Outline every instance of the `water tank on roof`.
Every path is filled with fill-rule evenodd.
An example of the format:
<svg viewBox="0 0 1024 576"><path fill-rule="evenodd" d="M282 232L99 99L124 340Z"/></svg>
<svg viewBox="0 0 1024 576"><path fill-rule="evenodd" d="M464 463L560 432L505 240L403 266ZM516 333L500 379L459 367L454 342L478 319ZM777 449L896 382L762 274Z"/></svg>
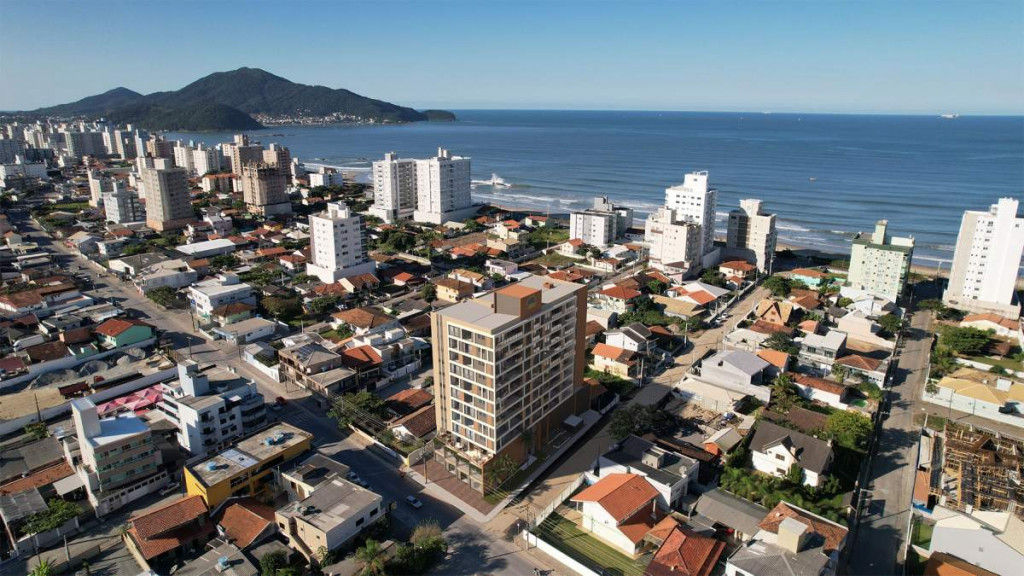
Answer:
<svg viewBox="0 0 1024 576"><path fill-rule="evenodd" d="M214 461L210 461L206 463L206 467L207 471L214 471L217 469L217 465Z"/></svg>

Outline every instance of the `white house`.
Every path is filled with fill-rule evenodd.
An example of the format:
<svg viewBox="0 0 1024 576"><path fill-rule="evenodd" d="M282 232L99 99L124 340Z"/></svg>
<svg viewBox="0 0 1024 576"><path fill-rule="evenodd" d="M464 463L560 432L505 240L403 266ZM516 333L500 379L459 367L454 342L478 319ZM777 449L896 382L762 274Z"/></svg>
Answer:
<svg viewBox="0 0 1024 576"><path fill-rule="evenodd" d="M609 474L571 498L571 502L581 504L580 528L630 557L634 557L640 550L644 535L657 523L659 492L640 474Z"/></svg>
<svg viewBox="0 0 1024 576"><path fill-rule="evenodd" d="M236 274L222 274L216 277L195 284L189 288L189 297L197 316L204 320L209 320L214 309L231 303L240 302L255 305L256 300L249 285L240 281Z"/></svg>
<svg viewBox="0 0 1024 576"><path fill-rule="evenodd" d="M641 323L633 323L618 329L605 332L605 342L611 346L634 352L646 353L652 344L652 331Z"/></svg>
<svg viewBox="0 0 1024 576"><path fill-rule="evenodd" d="M833 459L833 454L830 442L823 441L793 430L784 428L768 421L762 420L758 424L750 444L753 465L756 470L780 478L784 478L795 464L803 470L803 484L814 487L823 485L824 477Z"/></svg>
<svg viewBox="0 0 1024 576"><path fill-rule="evenodd" d="M679 505L683 497L687 495L689 484L696 479L699 463L694 459L663 449L644 439L631 435L621 442L617 448L599 457L597 476L603 478L612 474L636 474L644 477L659 493L657 500L659 506L664 509L672 509Z"/></svg>
<svg viewBox="0 0 1024 576"><path fill-rule="evenodd" d="M803 397L813 401L818 401L838 409L844 410L849 406L846 402L848 391L847 387L836 382L803 374L791 374L793 384L797 387Z"/></svg>
<svg viewBox="0 0 1024 576"><path fill-rule="evenodd" d="M1021 329L1019 321L1015 320L991 313L983 314L972 314L965 317L960 323L960 327L973 327L982 330L991 330L997 335L1007 338L1020 339Z"/></svg>
<svg viewBox="0 0 1024 576"><path fill-rule="evenodd" d="M801 362L822 370L829 371L837 358L846 341L846 334L837 330L830 330L825 335L815 334L808 334L799 340L800 350L798 357Z"/></svg>

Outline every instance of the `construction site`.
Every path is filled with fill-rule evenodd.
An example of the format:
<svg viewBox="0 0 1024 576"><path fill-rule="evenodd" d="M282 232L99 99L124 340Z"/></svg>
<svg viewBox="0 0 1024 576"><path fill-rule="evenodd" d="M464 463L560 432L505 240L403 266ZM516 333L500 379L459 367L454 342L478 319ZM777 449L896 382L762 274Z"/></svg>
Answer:
<svg viewBox="0 0 1024 576"><path fill-rule="evenodd" d="M1024 470L1024 442L975 430L968 426L947 422L942 435L935 439L935 456L941 455L941 466L933 461L931 491L946 507L968 513L976 511L989 511L1010 512L1024 520L1024 486L1021 481ZM942 474L935 474L940 469Z"/></svg>

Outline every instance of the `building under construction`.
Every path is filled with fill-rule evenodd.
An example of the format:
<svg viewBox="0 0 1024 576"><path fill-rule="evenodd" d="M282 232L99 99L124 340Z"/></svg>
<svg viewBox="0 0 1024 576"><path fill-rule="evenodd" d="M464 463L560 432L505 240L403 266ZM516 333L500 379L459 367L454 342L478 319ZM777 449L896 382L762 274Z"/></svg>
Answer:
<svg viewBox="0 0 1024 576"><path fill-rule="evenodd" d="M971 429L967 426L947 422L941 441L941 474L932 474L931 491L946 507L969 513L980 510L1009 511L1024 519L1024 486L1021 481L1024 470L1024 442ZM933 460L933 472L939 469L938 462Z"/></svg>

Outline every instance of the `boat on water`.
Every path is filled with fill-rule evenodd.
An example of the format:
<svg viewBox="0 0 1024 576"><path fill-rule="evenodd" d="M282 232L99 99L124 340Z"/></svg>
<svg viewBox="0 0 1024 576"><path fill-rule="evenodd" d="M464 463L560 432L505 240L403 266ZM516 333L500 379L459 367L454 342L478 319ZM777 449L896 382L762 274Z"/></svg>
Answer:
<svg viewBox="0 0 1024 576"><path fill-rule="evenodd" d="M811 177L810 176L809 181L814 182L818 179L815 177Z"/></svg>
<svg viewBox="0 0 1024 576"><path fill-rule="evenodd" d="M960 117L960 115L958 114L942 114L939 118L946 119L956 119Z"/></svg>
<svg viewBox="0 0 1024 576"><path fill-rule="evenodd" d="M513 186L493 172L489 180L476 180L472 181L473 186L482 185L490 186L494 188L510 188Z"/></svg>

